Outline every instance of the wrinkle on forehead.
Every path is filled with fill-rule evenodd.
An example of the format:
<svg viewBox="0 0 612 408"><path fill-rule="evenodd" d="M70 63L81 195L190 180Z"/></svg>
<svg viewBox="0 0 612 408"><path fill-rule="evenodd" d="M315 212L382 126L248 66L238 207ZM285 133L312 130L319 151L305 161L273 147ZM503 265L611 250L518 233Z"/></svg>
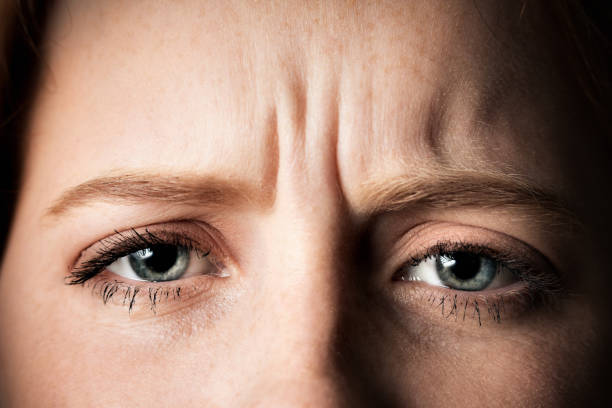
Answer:
<svg viewBox="0 0 612 408"><path fill-rule="evenodd" d="M157 167L178 171L197 170L242 179L256 185L269 184L274 181L276 168L275 116L272 98L264 91L273 87L272 77L259 69L264 65L259 54L242 44L249 37L214 17L214 10L201 11L198 2L171 3L165 7L149 2L123 2L116 4L93 2L71 2L59 7L49 38L49 69L39 96L32 132L32 148L45 156L54 153L36 142L36 137L62 138L64 146L70 146L74 156L87 164L92 173L81 176L96 176L111 169ZM73 162L58 162L59 167L72 167ZM267 45L261 43L257 51L261 52ZM69 180L76 184L84 180Z"/></svg>
<svg viewBox="0 0 612 408"><path fill-rule="evenodd" d="M188 2L68 2L58 10L51 49L49 82L41 100L51 100L46 113L60 125L54 130L76 148L79 159L99 165L97 171L105 173L108 169L150 167L151 162L177 171L204 171L242 179L256 185L275 183L280 160L295 164L301 143L313 152L303 160L315 160L322 173L335 173L348 196L360 180L386 172L404 172L429 163L473 167L503 158L496 166L515 166L506 153L513 140L509 130L496 131L506 100L523 101L525 84L515 43L521 45L520 24L512 19L520 14L520 5L508 2L465 1L295 2ZM317 154L327 155L333 150L336 159L318 161ZM95 149L83 147L84 138L94 141Z"/></svg>
<svg viewBox="0 0 612 408"><path fill-rule="evenodd" d="M360 71L352 64L353 71L344 69L340 128L346 137L339 137L339 161L346 191L356 190L354 181L416 171L423 167L434 168L439 165L460 170L494 170L526 175L543 185L556 185L568 156L561 151L561 141L568 137L563 105L556 90L562 82L554 72L546 69L551 60L529 21L539 11L533 7L521 16L520 4L509 5L510 2L470 2L474 7L441 8L442 12L431 12L435 18L414 17L423 27L410 26L410 19L400 20L408 26L403 29L391 26L390 31L402 38L397 42L382 36L379 43L368 48L377 51L369 66ZM366 51L357 54L367 55Z"/></svg>

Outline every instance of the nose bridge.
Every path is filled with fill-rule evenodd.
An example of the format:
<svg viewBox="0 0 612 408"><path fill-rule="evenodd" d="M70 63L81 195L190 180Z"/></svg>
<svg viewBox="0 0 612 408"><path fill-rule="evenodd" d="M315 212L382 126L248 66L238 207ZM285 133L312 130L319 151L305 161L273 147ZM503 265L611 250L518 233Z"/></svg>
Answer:
<svg viewBox="0 0 612 408"><path fill-rule="evenodd" d="M273 229L276 235L275 244L283 248L284 256L278 257L279 267L286 269L291 291L295 290L293 302L303 302L303 319L313 319L311 324L323 331L331 331L338 308L339 270L342 264L341 247L348 222L338 176L336 150L338 131L338 120L337 76L329 59L318 61L317 70L309 70L308 64L301 68L301 73L292 77L279 94L283 96L277 100L278 116L279 162L275 208L276 224Z"/></svg>
<svg viewBox="0 0 612 408"><path fill-rule="evenodd" d="M273 320L265 332L267 354L265 368L253 391L251 403L259 400L262 406L340 406L340 399L346 391L335 365L336 333L340 315L340 295L338 250L340 230L333 226L338 222L337 211L313 200L312 204L303 209L280 203L274 218L268 251L271 255L265 286L265 309L271 312L264 318Z"/></svg>
<svg viewBox="0 0 612 408"><path fill-rule="evenodd" d="M303 205L293 202L284 206L280 203L274 218L268 250L271 273L266 277L268 298L273 303L273 307L277 312L277 325L285 334L285 339L289 344L288 350L292 350L291 360L314 371L326 371L336 326L338 320L341 283L343 228L342 213L326 200L313 199ZM309 360L298 363L300 359Z"/></svg>
<svg viewBox="0 0 612 408"><path fill-rule="evenodd" d="M257 394L272 387L265 400L275 406L337 406L343 386L334 366L336 328L339 320L340 278L347 220L341 192L339 188L335 155L336 133L335 94L328 77L321 87L312 82L288 85L280 91L277 106L279 162L275 205L267 222L269 226L266 247L268 270L263 273L265 282L266 309L273 311L274 330L270 332L266 370L254 391Z"/></svg>

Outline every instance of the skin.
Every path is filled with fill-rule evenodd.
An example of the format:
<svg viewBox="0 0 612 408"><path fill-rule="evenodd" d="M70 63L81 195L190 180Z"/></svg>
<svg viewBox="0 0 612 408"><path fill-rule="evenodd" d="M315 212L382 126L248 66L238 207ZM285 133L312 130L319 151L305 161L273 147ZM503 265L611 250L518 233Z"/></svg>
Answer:
<svg viewBox="0 0 612 408"><path fill-rule="evenodd" d="M605 151L596 143L576 90L564 74L546 19L536 5L523 11L514 2L428 1L403 2L254 2L247 7L241 2L64 2L57 6L47 38L46 65L28 131L24 182L0 277L0 364L6 404L21 406L178 406L559 406L592 392L606 325L599 294L605 262L597 256L607 224L593 222L609 203L588 180L605 170ZM85 249L118 231L175 224L179 219L202 222L222 247L228 277L195 277L177 302L160 302L154 314L145 296L138 297L131 312L117 300L104 304L97 288L66 285L64 281ZM545 305L508 305L499 322L484 311L478 320L473 299L465 298L467 318L442 312L440 300L451 292L422 283L393 281L395 271L419 251L448 238L511 250L522 247L547 259L564 281L564 290ZM409 205L375 211L372 186L383 187L399 176L409 183L443 171L452 174L513 174L565 201L585 226L582 230L552 224L546 216L521 205L479 206ZM92 179L124 174L157 180L175 176L205 188L213 182L253 195L218 203L148 199L94 198L48 212L69 190Z"/></svg>

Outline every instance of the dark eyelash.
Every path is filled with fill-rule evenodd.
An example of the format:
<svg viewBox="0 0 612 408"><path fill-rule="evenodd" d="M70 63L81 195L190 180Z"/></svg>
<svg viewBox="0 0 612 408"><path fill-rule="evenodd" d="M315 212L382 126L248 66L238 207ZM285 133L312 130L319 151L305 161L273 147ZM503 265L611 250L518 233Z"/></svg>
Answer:
<svg viewBox="0 0 612 408"><path fill-rule="evenodd" d="M200 257L204 257L208 255L210 251L202 251L198 249L195 241L185 236L174 234L164 234L164 239L146 229L144 233L139 233L133 227L130 231L122 233L115 230L116 235L104 239L100 241L101 248L96 250L97 256L92 259L83 262L79 264L71 271L67 277L67 285L74 285L83 284L105 270L108 266L118 259L131 253L156 245L174 245L183 247L190 251L195 251Z"/></svg>
<svg viewBox="0 0 612 408"><path fill-rule="evenodd" d="M415 266L428 259L441 255L449 254L453 252L468 252L476 255L488 257L495 261L500 263L506 267L520 280L526 283L535 301L536 296L542 299L547 295L559 294L562 290L563 286L560 276L553 272L554 269L548 260L545 260L548 265L547 271L543 271L535 267L532 262L525 260L524 257L512 252L494 249L481 245L459 241L440 241L423 252L412 257L400 267L393 278L397 279L406 265Z"/></svg>
<svg viewBox="0 0 612 408"><path fill-rule="evenodd" d="M400 280L406 266L414 266L430 258L455 252L466 252L487 257L502 264L512 272L516 278L525 284L524 289L488 296L483 294L456 292L440 292L434 289L423 292L422 299L433 306L439 308L443 317L449 319L454 317L454 321L465 321L467 317L478 322L480 327L488 316L494 323L501 323L502 315L507 313L506 303L515 305L520 310L535 310L540 307L554 310L563 295L567 295L566 286L550 261L536 251L530 254L528 250L500 250L485 246L461 241L440 241L420 253L413 256L399 267L393 276L393 280Z"/></svg>
<svg viewBox="0 0 612 408"><path fill-rule="evenodd" d="M454 252L467 252L475 255L486 256L496 261L503 263L512 269L511 266L515 266L515 269L523 269L528 265L523 261L517 259L516 255L493 249L489 247L461 241L438 241L434 246L427 248L425 252L412 256L407 263L413 267L427 259L442 255L447 255Z"/></svg>

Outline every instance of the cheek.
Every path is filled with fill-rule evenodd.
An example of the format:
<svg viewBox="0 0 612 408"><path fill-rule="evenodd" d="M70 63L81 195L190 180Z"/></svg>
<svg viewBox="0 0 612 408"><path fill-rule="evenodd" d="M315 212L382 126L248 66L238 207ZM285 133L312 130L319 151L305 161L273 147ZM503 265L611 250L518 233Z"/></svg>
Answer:
<svg viewBox="0 0 612 408"><path fill-rule="evenodd" d="M341 330L345 333L341 347L349 351L343 363L347 375L377 393L389 395L406 406L473 406L476 400L479 406L561 406L584 392L586 386L584 373L589 371L589 362L594 361L588 346L597 338L593 331L593 314L582 305L566 304L553 311L539 311L516 322L505 321L480 327L474 322L451 322L440 316L436 318L417 312L406 317L399 316L393 305L383 305L359 311L342 321ZM374 372L377 376L361 374Z"/></svg>
<svg viewBox="0 0 612 408"><path fill-rule="evenodd" d="M82 341L87 338L86 332L80 330L77 317L66 320L65 316L73 315L73 310L62 281L65 272L63 268L64 264L53 251L52 245L46 245L38 234L27 228L29 221L19 222L19 216L16 223L19 227L14 229L5 256L0 275L0 351L2 355L2 380L6 380L13 395L18 397L18 401L29 399L31 403L44 398L54 404L62 405L53 391L67 385L63 379L72 372L73 366L72 356L77 355L74 340Z"/></svg>

